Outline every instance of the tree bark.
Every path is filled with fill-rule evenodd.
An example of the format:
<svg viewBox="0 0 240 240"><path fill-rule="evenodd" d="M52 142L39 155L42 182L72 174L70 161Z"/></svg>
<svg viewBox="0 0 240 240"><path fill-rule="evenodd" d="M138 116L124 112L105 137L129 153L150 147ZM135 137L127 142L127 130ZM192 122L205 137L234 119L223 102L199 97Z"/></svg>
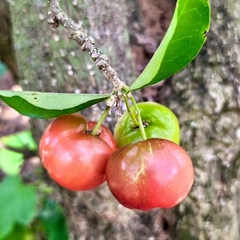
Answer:
<svg viewBox="0 0 240 240"><path fill-rule="evenodd" d="M16 58L13 44L12 25L9 2L5 1L1 1L0 4L0 24L1 22L0 29L0 60L6 64L10 70L15 80L19 79L18 78L18 73L17 69Z"/></svg>
<svg viewBox="0 0 240 240"><path fill-rule="evenodd" d="M141 212L126 209L116 202L105 185L93 191L73 193L60 189L54 184L57 197L63 205L68 218L71 231L71 239L197 239L201 240L210 239L229 239L238 240L240 236L240 213L238 201L240 195L239 184L240 170L239 166L240 150L240 117L239 113L240 103L239 73L240 51L239 47L240 35L240 4L238 0L212 0L212 23L207 42L198 57L184 70L161 84L144 89L143 96L145 100L154 100L168 106L178 115L181 126L181 144L189 153L193 161L195 172L195 182L189 197L176 208L169 210L158 209L148 212ZM105 81L101 72L96 69L88 56L79 52L77 45L66 37L63 29L49 30L47 23L47 1L25 1L16 3L12 0L11 5L14 27L14 38L22 86L26 90L34 90L64 92L108 92L111 88L111 84ZM75 21L79 21L80 16L84 27L97 42L99 48L108 55L121 79L128 84L133 80L135 70L131 66L128 25L127 19L131 14L137 3L122 0L114 1L86 1L62 1L62 6ZM141 34L135 34L134 38L137 42L134 47L133 51L137 60L136 54L141 53L142 61L136 61L137 70L141 71L146 62L146 58L150 57L154 48L161 39L168 22L162 25L164 19L170 19L165 9L171 9L175 2L159 0L161 4L151 1L146 2L139 0L139 10L137 14L141 13ZM96 120L102 109L101 105L84 112L91 120ZM36 135L40 136L46 124L42 121L34 121ZM160 10L153 14L144 14L145 8ZM154 15L157 19L154 25L152 20ZM114 124L114 118L108 118Z"/></svg>

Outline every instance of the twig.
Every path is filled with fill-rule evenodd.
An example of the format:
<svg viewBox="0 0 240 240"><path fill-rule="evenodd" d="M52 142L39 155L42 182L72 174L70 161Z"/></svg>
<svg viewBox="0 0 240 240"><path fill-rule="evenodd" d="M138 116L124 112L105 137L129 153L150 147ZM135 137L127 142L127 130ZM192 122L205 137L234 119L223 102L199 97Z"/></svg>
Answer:
<svg viewBox="0 0 240 240"><path fill-rule="evenodd" d="M121 92L126 86L118 77L116 71L110 66L108 57L95 47L95 43L94 39L83 32L82 28L73 21L59 6L60 0L49 0L50 4L50 12L48 22L53 28L57 28L60 24L66 29L69 35L69 38L75 40L80 46L83 51L87 51L95 63L98 68L103 72L106 78L112 82L113 86L115 92Z"/></svg>

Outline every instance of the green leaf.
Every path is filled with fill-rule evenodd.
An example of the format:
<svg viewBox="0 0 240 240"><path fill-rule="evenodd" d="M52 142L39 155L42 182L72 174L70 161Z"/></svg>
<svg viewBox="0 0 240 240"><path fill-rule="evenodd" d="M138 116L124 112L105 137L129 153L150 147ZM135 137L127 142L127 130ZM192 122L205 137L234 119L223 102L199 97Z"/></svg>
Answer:
<svg viewBox="0 0 240 240"><path fill-rule="evenodd" d="M69 239L68 236L68 231L65 217L64 217L62 209L56 202L50 199L46 199L46 200L42 209L41 210L40 219L48 240L65 240Z"/></svg>
<svg viewBox="0 0 240 240"><path fill-rule="evenodd" d="M14 175L18 174L21 170L21 167L23 163L23 154L19 153L6 149L2 148L4 149L0 149L0 168L5 174L10 175Z"/></svg>
<svg viewBox="0 0 240 240"><path fill-rule="evenodd" d="M208 32L210 24L210 5L209 0L178 0L176 6L174 14L171 23L165 36L157 50L147 66L137 79L132 84L129 89L130 92L158 82L178 72L194 59L201 49L206 39L206 33Z"/></svg>
<svg viewBox="0 0 240 240"><path fill-rule="evenodd" d="M5 174L10 175L14 175L19 174L20 171L24 160L24 155L21 153L16 151L20 149L20 150L37 151L37 145L34 139L33 138L31 131L27 130L18 133L6 136L0 138L0 144L3 145L3 148L0 147L0 168Z"/></svg>
<svg viewBox="0 0 240 240"><path fill-rule="evenodd" d="M13 177L6 177L0 186L0 239L3 238L9 234L13 228L15 224L20 224L26 226L30 224L34 217L36 213L37 197L35 189L31 186L27 186L23 184L19 176L15 176Z"/></svg>
<svg viewBox="0 0 240 240"><path fill-rule="evenodd" d="M15 224L15 225L11 232L7 237L3 238L0 239L2 240L36 240L36 235L32 229L28 226L24 226L17 224Z"/></svg>
<svg viewBox="0 0 240 240"><path fill-rule="evenodd" d="M60 93L46 93L42 92L22 91L6 91L2 90L0 93L0 99L2 100L11 107L18 111L20 114L28 116L34 118L43 118L43 119L56 117L64 114L68 114L80 111L102 101L106 100L111 94L82 94Z"/></svg>
<svg viewBox="0 0 240 240"><path fill-rule="evenodd" d="M31 131L27 130L26 131L18 132L18 133L2 137L1 139L4 145L15 149L27 149L31 151L33 151L37 150L37 145L32 135Z"/></svg>

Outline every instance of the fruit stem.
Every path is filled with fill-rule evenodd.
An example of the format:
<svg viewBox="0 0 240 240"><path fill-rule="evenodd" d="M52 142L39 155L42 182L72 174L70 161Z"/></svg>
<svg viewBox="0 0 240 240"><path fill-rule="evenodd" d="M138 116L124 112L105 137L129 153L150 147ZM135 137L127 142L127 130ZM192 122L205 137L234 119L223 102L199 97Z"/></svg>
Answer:
<svg viewBox="0 0 240 240"><path fill-rule="evenodd" d="M109 114L110 108L109 106L106 106L106 108L99 119L97 123L93 129L91 133L92 135L96 135L98 134L98 130L101 125L104 121L108 114Z"/></svg>
<svg viewBox="0 0 240 240"><path fill-rule="evenodd" d="M124 101L127 108L127 110L133 122L135 127L138 127L139 125L138 121L135 115L134 116L134 112L132 111L130 106L128 102L128 97L126 96L124 96Z"/></svg>
<svg viewBox="0 0 240 240"><path fill-rule="evenodd" d="M147 138L145 130L141 116L141 114L136 102L133 96L131 94L131 100L133 104L135 111L136 117L137 115L138 126L140 130L142 137L143 140L146 140Z"/></svg>
<svg viewBox="0 0 240 240"><path fill-rule="evenodd" d="M139 111L138 118L140 125L139 123L139 127L143 140L146 140L147 138L144 126L143 125L143 124L140 113Z"/></svg>

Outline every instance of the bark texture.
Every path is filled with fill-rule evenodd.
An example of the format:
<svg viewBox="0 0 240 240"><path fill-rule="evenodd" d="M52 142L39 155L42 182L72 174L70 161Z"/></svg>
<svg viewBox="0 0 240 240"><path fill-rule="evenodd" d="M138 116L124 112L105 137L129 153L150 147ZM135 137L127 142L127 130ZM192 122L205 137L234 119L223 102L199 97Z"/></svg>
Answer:
<svg viewBox="0 0 240 240"><path fill-rule="evenodd" d="M10 10L10 7L8 2L4 0L0 2L0 53L0 60L4 62L7 65L11 72L16 81L18 77L17 69L16 58L13 44L12 25Z"/></svg>
<svg viewBox="0 0 240 240"><path fill-rule="evenodd" d="M144 100L154 100L170 107L178 116L181 124L182 146L189 152L195 167L195 182L189 197L174 210L155 210L148 212L141 212L125 209L114 200L105 185L93 191L81 193L72 193L55 187L57 197L64 207L68 218L71 231L71 239L174 239L184 240L188 239L211 240L240 239L240 210L239 206L240 188L240 116L239 112L240 108L240 74L239 70L240 54L240 2L236 0L212 0L212 23L207 42L198 57L186 69L163 83L147 88L143 92ZM14 38L22 85L25 90L34 90L68 92L107 92L111 89L108 82L104 81L103 76L93 65L88 55L79 52L77 45L66 37L63 29L49 30L47 23L47 1L11 1L14 30ZM136 2L120 0L110 1L103 0L77 1L62 1L62 6L76 22L81 19L83 25L97 42L100 49L109 56L120 78L128 83L132 81L134 72L130 62L129 34L127 30L127 18L141 20L141 24L135 25L131 22L133 50L133 55L136 61L137 71L141 71L161 39L168 23L170 9L174 7L175 1L159 0L140 1ZM42 121L34 121L36 135L40 135L45 125ZM85 113L93 120L99 115L99 108L93 108Z"/></svg>

